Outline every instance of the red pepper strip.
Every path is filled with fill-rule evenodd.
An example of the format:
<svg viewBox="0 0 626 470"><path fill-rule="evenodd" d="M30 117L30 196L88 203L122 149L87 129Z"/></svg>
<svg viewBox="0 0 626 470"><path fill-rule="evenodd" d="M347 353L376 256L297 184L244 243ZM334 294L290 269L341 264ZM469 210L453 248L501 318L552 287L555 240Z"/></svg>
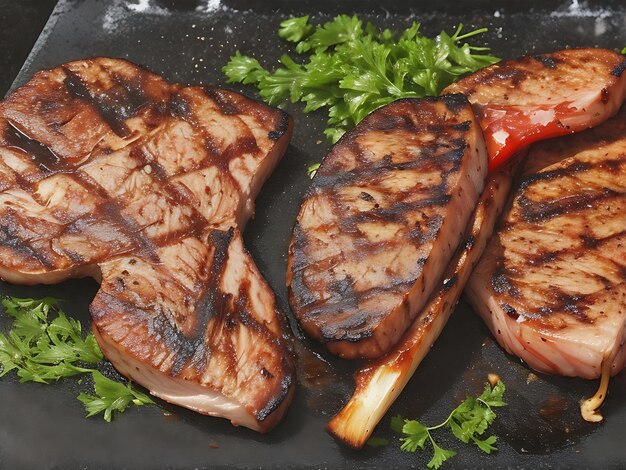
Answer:
<svg viewBox="0 0 626 470"><path fill-rule="evenodd" d="M556 106L535 106L521 107L489 105L485 106L475 105L474 108L477 113L479 121L484 133L489 157L489 172L493 171L499 167L515 153L537 141L573 133L576 130L562 124L561 120L566 117L570 118L579 113L575 108L571 108L568 103L563 103Z"/></svg>

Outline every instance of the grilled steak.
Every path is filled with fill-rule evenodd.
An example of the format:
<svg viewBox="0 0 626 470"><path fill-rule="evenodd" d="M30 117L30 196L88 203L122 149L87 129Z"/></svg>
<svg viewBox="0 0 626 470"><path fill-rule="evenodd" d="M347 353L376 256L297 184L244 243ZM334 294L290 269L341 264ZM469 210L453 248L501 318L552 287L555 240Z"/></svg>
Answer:
<svg viewBox="0 0 626 470"><path fill-rule="evenodd" d="M520 184L500 229L490 242L466 289L475 310L480 314L502 346L541 372L588 378L599 377L603 361L612 364L612 374L621 370L625 360L624 339L626 332L626 168L626 109L598 128L573 136L549 141L532 148Z"/></svg>
<svg viewBox="0 0 626 470"><path fill-rule="evenodd" d="M294 363L282 313L277 310L273 294L243 246L239 231L254 210L253 200L264 181L286 149L292 125L286 114L231 92L211 87L186 87L171 83L124 60L95 59L69 63L40 73L0 104L0 277L14 283L55 283L70 277L90 275L102 281L100 289L91 307L94 333L106 356L122 374L148 388L155 395L202 413L226 417L234 423L264 432L273 427L285 412L294 391Z"/></svg>
<svg viewBox="0 0 626 470"><path fill-rule="evenodd" d="M345 358L378 357L396 343L423 306L438 282L460 240L484 184L486 172L486 153L482 134L467 100L461 94L418 100L400 100L372 113L338 142L322 163L305 198L298 216L290 246L287 279L291 306L303 329L316 339L325 342L330 351Z"/></svg>
<svg viewBox="0 0 626 470"><path fill-rule="evenodd" d="M481 70L449 86L444 93L464 93L472 104L484 133L490 160L489 169L493 170L518 150L534 142L587 129L603 122L618 111L626 95L626 58L622 55L606 49L571 49L502 62Z"/></svg>
<svg viewBox="0 0 626 470"><path fill-rule="evenodd" d="M513 175L519 165L517 160L490 174L461 242L431 298L398 343L383 356L362 365L354 375L356 386L354 393L348 402L327 425L329 432L355 449L363 447L380 421L404 388L440 334L457 304L467 280L478 261L493 231L497 218L505 207Z"/></svg>

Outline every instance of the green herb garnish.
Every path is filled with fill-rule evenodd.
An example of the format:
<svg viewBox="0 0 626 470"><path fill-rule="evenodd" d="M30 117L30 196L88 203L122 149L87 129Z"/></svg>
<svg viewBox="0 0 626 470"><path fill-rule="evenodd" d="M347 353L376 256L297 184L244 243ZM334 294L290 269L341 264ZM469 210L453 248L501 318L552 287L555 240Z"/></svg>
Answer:
<svg viewBox="0 0 626 470"><path fill-rule="evenodd" d="M94 385L96 396L86 394L81 392L77 398L84 404L87 414L87 418L100 413L104 413L104 418L107 422L111 422L112 412L123 412L131 404L139 405L154 404L151 398L145 394L137 390L129 383L122 383L111 380L104 376L98 371L94 370L92 374L94 381Z"/></svg>
<svg viewBox="0 0 626 470"><path fill-rule="evenodd" d="M389 444L389 440L384 438L376 437L370 437L366 443L369 447L375 448L387 446Z"/></svg>
<svg viewBox="0 0 626 470"><path fill-rule="evenodd" d="M312 179L315 175L321 164L320 163L316 163L307 167L306 174Z"/></svg>
<svg viewBox="0 0 626 470"><path fill-rule="evenodd" d="M51 298L35 299L26 299L11 297L4 297L1 302L7 314L13 318L12 328L6 335L0 332L0 378L14 369L21 382L51 383L60 379L81 374L91 374L94 381L96 397L82 393L77 397L84 404L88 417L102 412L106 421L111 421L113 411L123 412L130 403L138 405L154 403L148 396L133 388L130 383L124 384L107 378L94 368L85 366L100 364L105 359L93 335L89 334L83 337L81 323L68 317L58 306L58 299Z"/></svg>
<svg viewBox="0 0 626 470"><path fill-rule="evenodd" d="M414 452L418 449L423 449L428 440L433 450L433 455L427 466L432 469L437 469L448 459L456 455L456 451L444 449L437 445L431 432L440 428L448 427L456 438L465 443L473 442L484 452L488 454L498 449L494 446L497 436L490 436L484 439L480 438L495 419L496 415L492 408L506 405L503 399L505 385L501 380L492 388L487 382L481 395L477 398L469 397L450 413L447 419L438 425L428 427L415 420L408 420L398 416L392 418L391 425L392 429L403 436L401 440L401 450L408 452Z"/></svg>
<svg viewBox="0 0 626 470"><path fill-rule="evenodd" d="M353 127L368 114L379 107L401 98L437 95L447 86L461 76L497 62L497 57L477 53L488 48L470 46L464 40L487 31L484 27L462 35L462 24L451 36L443 31L433 39L420 35L418 23L414 23L399 35L387 29L381 31L369 22L365 24L356 16L339 15L327 23L313 27L306 16L288 19L282 22L278 33L281 38L295 44L295 52L308 55L308 61L302 64L285 54L280 57L281 66L271 73L255 59L237 52L222 69L229 81L257 86L261 97L270 104L279 105L288 99L294 103L300 101L305 103L304 113L324 108L328 109L328 126L324 133L334 144L346 130Z"/></svg>

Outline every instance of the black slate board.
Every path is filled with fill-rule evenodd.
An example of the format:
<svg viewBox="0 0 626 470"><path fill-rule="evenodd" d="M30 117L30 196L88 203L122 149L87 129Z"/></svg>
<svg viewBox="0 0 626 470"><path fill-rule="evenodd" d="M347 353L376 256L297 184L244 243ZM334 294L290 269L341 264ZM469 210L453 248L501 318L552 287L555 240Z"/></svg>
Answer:
<svg viewBox="0 0 626 470"><path fill-rule="evenodd" d="M275 35L279 22L288 14L310 14L314 21L330 19L334 14L355 12L383 27L405 27L413 20L422 22L424 33L435 34L442 29L450 31L461 21L469 28L487 26L491 31L479 40L491 46L494 53L507 58L573 46L601 46L617 49L626 45L626 6L621 0L580 4L560 1L398 1L385 5L377 1L287 0L262 1L242 0L137 0L131 1L61 0L13 86L24 83L38 70L70 60L101 55L128 58L176 82L225 84L219 69L236 50L256 56L264 64L273 64L285 48ZM98 418L86 419L76 394L90 386L70 380L50 386L19 384L11 374L0 380L0 468L242 468L393 468L424 467L429 457L402 453L397 445L354 452L326 435L324 425L352 393L351 364L327 357L321 349L306 343L328 359L336 371L331 379L302 380L286 420L268 436L233 427L226 421L202 416L164 404L171 417L155 406L129 410L109 424ZM387 422L397 413L432 423L444 418L448 410L468 394L479 393L488 372L497 372L508 386L508 407L499 411L494 430L500 437L498 453L486 456L469 446L443 468L618 468L626 466L626 448L623 444L626 421L626 374L613 378L608 400L603 409L605 420L600 426L581 422L577 401L595 391L595 382L542 376L529 382L529 369L497 347L482 322L461 302L443 334L374 435L393 439ZM325 119L321 114L303 116L298 107L287 106L297 121L291 148L257 199L257 213L245 232L246 244L285 308L284 277L288 240L301 197L309 182L304 169L324 156L329 147L321 134ZM53 295L65 299L65 311L88 324L88 306L98 287L92 280L78 280L51 287L29 287L0 284L1 294L32 296ZM441 445L460 449L455 441L442 438ZM9 328L6 316L0 316L0 329ZM254 90L230 86L255 97Z"/></svg>

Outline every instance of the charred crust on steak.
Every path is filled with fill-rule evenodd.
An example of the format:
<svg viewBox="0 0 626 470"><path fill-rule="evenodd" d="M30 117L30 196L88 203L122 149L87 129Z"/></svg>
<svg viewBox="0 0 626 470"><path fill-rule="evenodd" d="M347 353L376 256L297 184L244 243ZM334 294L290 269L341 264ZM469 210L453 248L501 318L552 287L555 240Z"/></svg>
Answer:
<svg viewBox="0 0 626 470"><path fill-rule="evenodd" d="M273 412L278 408L288 395L293 382L291 375L285 375L281 381L280 386L280 390L279 394L275 396L268 402L266 406L257 412L255 414L256 419L261 422L265 420Z"/></svg>
<svg viewBox="0 0 626 470"><path fill-rule="evenodd" d="M442 285L443 290L447 290L452 288L458 281L458 276L459 275L455 274L450 277L444 279Z"/></svg>
<svg viewBox="0 0 626 470"><path fill-rule="evenodd" d="M467 236L465 242L465 249L470 249L474 246L476 239L475 235L471 234Z"/></svg>
<svg viewBox="0 0 626 470"><path fill-rule="evenodd" d="M287 131L289 127L290 123L290 116L286 113L282 112L281 118L277 128L273 130L268 133L268 138L272 140L277 140L283 136Z"/></svg>
<svg viewBox="0 0 626 470"><path fill-rule="evenodd" d="M452 126L453 129L460 131L467 131L470 129L471 125L471 121L468 120L463 122Z"/></svg>
<svg viewBox="0 0 626 470"><path fill-rule="evenodd" d="M170 99L167 104L167 108L171 116L186 119L192 117L192 111L190 103L179 93L175 93Z"/></svg>
<svg viewBox="0 0 626 470"><path fill-rule="evenodd" d="M503 303L499 305L505 313L510 317L516 320L519 318L519 314L516 309L511 306L511 305L507 303Z"/></svg>
<svg viewBox="0 0 626 470"><path fill-rule="evenodd" d="M557 60L553 57L546 55L536 55L532 57L539 62L547 68L551 69L555 69L557 66Z"/></svg>
<svg viewBox="0 0 626 470"><path fill-rule="evenodd" d="M620 64L611 71L611 74L617 77L621 77L621 76L626 69L626 57Z"/></svg>
<svg viewBox="0 0 626 470"><path fill-rule="evenodd" d="M447 94L440 97L445 104L448 109L453 113L457 113L469 105L469 101L465 95L460 93L453 93L451 94ZM466 128L459 128L458 130L466 131L469 130L469 126ZM465 126L466 121L460 124Z"/></svg>
<svg viewBox="0 0 626 470"><path fill-rule="evenodd" d="M519 290L514 285L511 281L506 271L503 267L499 266L497 270L494 273L491 280L491 286L494 292L501 294L505 293L509 295L513 298L517 298L520 294Z"/></svg>
<svg viewBox="0 0 626 470"><path fill-rule="evenodd" d="M231 91L174 84L125 60L98 58L73 62L41 72L0 103L0 190L5 198L0 215L0 247L3 271L19 282L57 283L68 277L90 275L102 282L90 309L94 333L102 349L120 373L137 380L161 398L203 413L226 417L237 423L265 433L275 425L285 412L295 385L294 353L286 322L269 287L246 250L238 228L251 216L260 186L287 148L292 122L284 113ZM279 128L274 140L267 135Z"/></svg>
<svg viewBox="0 0 626 470"><path fill-rule="evenodd" d="M65 170L67 167L53 151L46 145L36 140L31 138L22 131L11 121L7 120L7 127L5 128L3 137L9 147L15 148L23 152L31 158L44 173L46 176L56 172Z"/></svg>
<svg viewBox="0 0 626 470"><path fill-rule="evenodd" d="M442 232L450 233L443 214L452 202L463 198L467 191L458 189L471 179L458 180L461 170L486 156L475 117L466 97L460 93L441 97L399 100L366 116L356 128L343 135L324 160L305 196L305 208L308 200L319 201L323 216L320 228L327 235L317 236L316 225L297 223L292 237L288 279L290 304L303 329L313 337L327 344L331 351L345 357L376 357L388 349L402 332L402 326L395 325L399 318L409 319L417 308L407 297L409 291L424 299L430 294L431 286L444 273L426 268L430 246L438 243ZM389 265L368 264L361 266L367 259L385 256L386 250L399 258ZM336 254L329 247L333 238L350 247L347 253ZM458 241L442 249L451 256ZM454 230L454 237L462 237L464 227ZM317 247L329 255L317 256ZM480 145L483 153L472 151ZM396 183L409 189L398 190ZM351 267L344 272L344 263ZM417 174L429 176L422 180Z"/></svg>
<svg viewBox="0 0 626 470"><path fill-rule="evenodd" d="M141 82L141 77L131 80L114 77L117 84L105 92L95 96L92 95L86 85L79 76L67 67L63 67L66 77L63 83L67 91L71 96L84 101L92 106L115 133L121 137L128 137L129 131L125 121L136 114L140 109L152 102L151 98L146 94Z"/></svg>
<svg viewBox="0 0 626 470"><path fill-rule="evenodd" d="M206 95L215 102L218 106L221 112L227 115L236 115L241 113L241 109L230 100L226 100L222 90L209 86L204 86L203 89Z"/></svg>

